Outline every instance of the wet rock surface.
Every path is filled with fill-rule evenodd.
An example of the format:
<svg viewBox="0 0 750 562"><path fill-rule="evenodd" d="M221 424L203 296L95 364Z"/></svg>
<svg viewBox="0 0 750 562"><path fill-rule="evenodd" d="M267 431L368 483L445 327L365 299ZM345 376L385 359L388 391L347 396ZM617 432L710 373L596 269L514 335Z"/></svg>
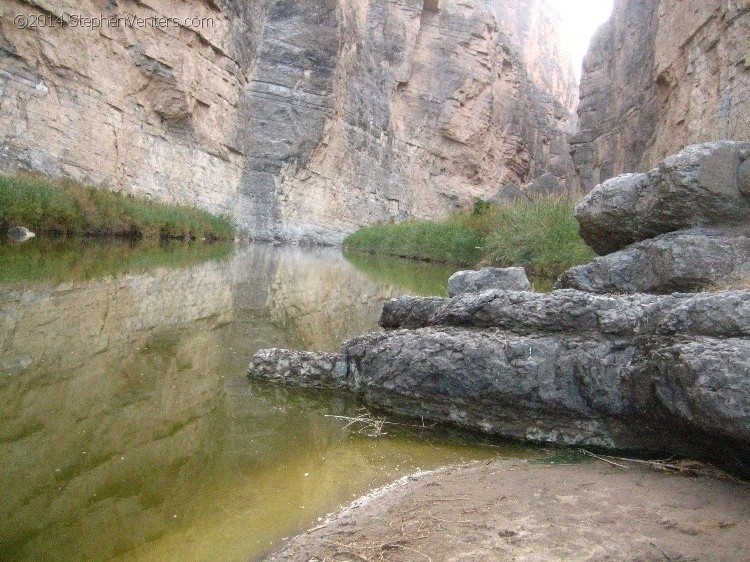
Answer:
<svg viewBox="0 0 750 562"><path fill-rule="evenodd" d="M491 291L441 300L396 299L386 304L380 324L390 328L410 327L356 337L342 345L341 353L346 364L346 386L370 405L395 413L449 423L487 433L530 441L692 456L705 459L747 476L750 470L750 291L695 295L655 295L601 296L567 290L540 296L532 293ZM268 377L269 363L263 355L255 355L249 371L251 376Z"/></svg>

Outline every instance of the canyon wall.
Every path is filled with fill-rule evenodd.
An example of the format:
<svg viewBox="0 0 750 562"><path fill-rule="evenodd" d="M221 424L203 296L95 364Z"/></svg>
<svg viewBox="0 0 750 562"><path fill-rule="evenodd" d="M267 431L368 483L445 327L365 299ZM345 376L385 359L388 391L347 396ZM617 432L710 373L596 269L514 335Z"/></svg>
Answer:
<svg viewBox="0 0 750 562"><path fill-rule="evenodd" d="M559 49L555 24L542 0L204 0L87 1L9 0L0 7L0 171L27 170L75 179L161 200L196 204L215 213L228 214L251 237L335 243L361 225L379 221L434 217L458 208L470 207L476 198L489 198L510 182L520 185L549 171L567 184L573 180L568 141L570 113L576 102L576 87L570 64Z"/></svg>
<svg viewBox="0 0 750 562"><path fill-rule="evenodd" d="M750 34L750 4L745 0L615 0L614 16L598 32L584 61L579 112L580 129L571 142L578 184L587 190L619 173L649 170L665 157L691 144L723 139L747 140L750 136L750 56L747 39Z"/></svg>

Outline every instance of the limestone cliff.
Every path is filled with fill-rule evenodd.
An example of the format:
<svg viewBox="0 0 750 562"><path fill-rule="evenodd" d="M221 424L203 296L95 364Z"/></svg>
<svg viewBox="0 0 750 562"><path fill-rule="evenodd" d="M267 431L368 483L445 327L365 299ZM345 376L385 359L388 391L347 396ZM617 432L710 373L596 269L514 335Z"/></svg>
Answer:
<svg viewBox="0 0 750 562"><path fill-rule="evenodd" d="M7 0L0 8L0 169L41 171L165 200L196 204L213 212L229 214L253 237L338 242L346 232L373 221L435 216L492 196L506 183L522 184L548 171L568 183L572 170L567 134L576 88L569 64L557 46L555 27L542 0L191 0L118 0Z"/></svg>
<svg viewBox="0 0 750 562"><path fill-rule="evenodd" d="M597 33L584 62L579 110L580 131L572 140L573 156L579 183L587 190L618 173L650 170L663 158L695 143L724 139L747 140L750 136L750 58L747 39L750 33L750 4L745 0L616 0L613 16Z"/></svg>

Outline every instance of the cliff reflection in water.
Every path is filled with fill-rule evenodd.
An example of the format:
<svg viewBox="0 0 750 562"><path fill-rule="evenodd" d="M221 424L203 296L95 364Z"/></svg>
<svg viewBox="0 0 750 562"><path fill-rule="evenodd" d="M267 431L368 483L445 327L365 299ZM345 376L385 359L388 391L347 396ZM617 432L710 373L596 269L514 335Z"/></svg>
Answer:
<svg viewBox="0 0 750 562"><path fill-rule="evenodd" d="M446 463L482 451L393 440L378 444L349 437L335 420L323 417L322 412L342 413L356 406L343 398L307 396L247 384L245 370L251 355L261 347L333 349L345 338L374 328L383 299L399 293L396 285L371 281L334 251L249 246L237 249L230 258L177 269L161 267L136 274L105 275L89 281L67 280L53 284L0 285L0 509L0 560L151 559L244 560L351 496L412 468Z"/></svg>

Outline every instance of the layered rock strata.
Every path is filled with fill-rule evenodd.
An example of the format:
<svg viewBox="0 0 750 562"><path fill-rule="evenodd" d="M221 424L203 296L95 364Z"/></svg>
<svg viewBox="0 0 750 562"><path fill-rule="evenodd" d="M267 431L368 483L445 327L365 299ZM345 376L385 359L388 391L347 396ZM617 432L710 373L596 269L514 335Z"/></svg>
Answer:
<svg viewBox="0 0 750 562"><path fill-rule="evenodd" d="M750 139L750 61L747 50L747 37L750 30L750 6L742 1L658 0L622 0L616 2L611 19L599 31L593 40L584 62L580 89L581 97L578 110L579 128L571 143L578 181L586 191L609 178L625 172L648 170L664 157L694 143L722 139Z"/></svg>
<svg viewBox="0 0 750 562"><path fill-rule="evenodd" d="M665 160L648 173L627 174L605 181L586 196L575 209L582 237L601 257L588 264L572 268L558 279L555 288L571 288L599 293L616 293L694 291L711 286L736 283L750 278L750 142L722 141L691 146Z"/></svg>
<svg viewBox="0 0 750 562"><path fill-rule="evenodd" d="M605 181L585 197L576 207L575 212L583 240L601 256L624 248L630 244L678 230L707 226L714 228L750 233L750 142L723 141L690 146L678 153L665 159L647 173L630 173Z"/></svg>
<svg viewBox="0 0 750 562"><path fill-rule="evenodd" d="M386 303L381 323L394 331L364 335L345 343L337 357L273 350L259 351L250 365L249 376L276 379L295 386L334 386L355 391L368 404L392 412L446 422L496 435L538 442L693 456L706 459L747 476L750 472L750 291L697 295L603 297L574 291L558 291L548 295L519 292L490 291L447 299L402 298Z"/></svg>
<svg viewBox="0 0 750 562"><path fill-rule="evenodd" d="M356 0L255 0L185 1L58 2L11 0L0 7L0 169L44 172L168 201L195 204L212 212L228 214L253 237L336 242L355 228L373 221L435 216L491 196L500 184L523 184L549 171L566 185L573 174L567 133L577 88L569 65L557 46L555 22L546 15L544 0L472 0Z"/></svg>
<svg viewBox="0 0 750 562"><path fill-rule="evenodd" d="M624 249L596 259L591 263L574 267L564 272L555 283L555 289L569 288L596 293L649 293L666 294L674 292L692 292L744 283L750 278L750 236L728 236L720 231L707 229L693 229L661 235L632 245Z"/></svg>

